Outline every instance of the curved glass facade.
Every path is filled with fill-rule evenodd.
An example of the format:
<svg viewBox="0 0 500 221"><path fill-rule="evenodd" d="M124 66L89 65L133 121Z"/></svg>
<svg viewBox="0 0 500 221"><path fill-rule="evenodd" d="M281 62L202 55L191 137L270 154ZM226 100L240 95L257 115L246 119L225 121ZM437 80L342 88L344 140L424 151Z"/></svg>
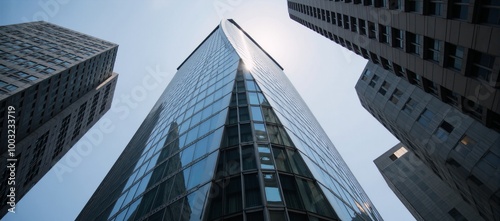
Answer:
<svg viewBox="0 0 500 221"><path fill-rule="evenodd" d="M77 220L253 220L382 220L375 209L319 125L284 74L280 66L233 21L229 20L221 23L180 66L177 73L155 106L111 170L80 214Z"/></svg>

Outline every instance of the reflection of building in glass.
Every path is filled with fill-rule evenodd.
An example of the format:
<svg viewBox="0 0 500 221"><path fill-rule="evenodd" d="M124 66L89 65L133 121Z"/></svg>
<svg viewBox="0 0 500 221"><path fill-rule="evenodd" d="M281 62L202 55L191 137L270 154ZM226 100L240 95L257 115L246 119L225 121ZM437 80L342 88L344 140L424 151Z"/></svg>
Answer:
<svg viewBox="0 0 500 221"><path fill-rule="evenodd" d="M130 143L80 214L78 220L252 220L382 220L366 195L307 107L284 74L281 67L248 35L232 20L224 20L195 50L180 66L177 73Z"/></svg>
<svg viewBox="0 0 500 221"><path fill-rule="evenodd" d="M453 194L460 196L475 209L477 213L486 220L500 220L500 134L438 99L379 66L369 62L356 85L356 89L362 105L409 149L428 169L421 169L427 171L432 171L448 189L455 191ZM403 152L397 152L390 156L392 160L396 159ZM407 178L412 176L408 173ZM393 166L398 166L396 162Z"/></svg>
<svg viewBox="0 0 500 221"><path fill-rule="evenodd" d="M444 182L428 167L417 157L402 144L400 143L389 150L374 161L389 186L417 220L421 221L428 220L469 220L480 221L484 220L475 210Z"/></svg>
<svg viewBox="0 0 500 221"><path fill-rule="evenodd" d="M113 72L114 63L118 48L118 45L45 22L31 22L0 27L0 169L0 198L2 202L0 217L4 216L9 207L6 203L6 197L9 193L10 187L15 187L16 202L18 202L106 112L110 108L117 80L117 74ZM16 158L15 186L6 185L11 175L6 166L12 162L6 160ZM10 156L6 144L12 142L15 136L15 156ZM14 114L8 113L11 106L15 109ZM15 134L7 131L15 126Z"/></svg>

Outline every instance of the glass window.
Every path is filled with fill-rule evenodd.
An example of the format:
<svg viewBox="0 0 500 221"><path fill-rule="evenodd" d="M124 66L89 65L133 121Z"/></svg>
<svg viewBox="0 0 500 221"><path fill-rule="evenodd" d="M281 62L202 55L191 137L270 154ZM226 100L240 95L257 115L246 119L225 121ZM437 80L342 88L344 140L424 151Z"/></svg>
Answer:
<svg viewBox="0 0 500 221"><path fill-rule="evenodd" d="M497 0L484 0L480 2L481 6L481 9L479 15L479 19L481 22L496 25L500 25L500 2Z"/></svg>
<svg viewBox="0 0 500 221"><path fill-rule="evenodd" d="M408 0L407 3L408 3L406 7L406 11L411 12L423 13L422 12L423 8L423 4L422 1L424 0Z"/></svg>
<svg viewBox="0 0 500 221"><path fill-rule="evenodd" d="M393 47L402 48L404 47L404 31L394 28L392 28L392 43Z"/></svg>
<svg viewBox="0 0 500 221"><path fill-rule="evenodd" d="M226 127L227 141L228 146L237 145L239 143L238 130L238 126L233 126L229 127Z"/></svg>
<svg viewBox="0 0 500 221"><path fill-rule="evenodd" d="M427 56L426 57L431 60L436 62L440 62L441 61L442 41L437 40L428 38Z"/></svg>
<svg viewBox="0 0 500 221"><path fill-rule="evenodd" d="M444 142L445 141L446 141L449 135L453 130L454 128L451 124L446 121L443 121L437 129L434 134L438 139Z"/></svg>
<svg viewBox="0 0 500 221"><path fill-rule="evenodd" d="M239 107L239 112L240 122L246 121L250 120L249 114L248 107L244 106L245 107Z"/></svg>
<svg viewBox="0 0 500 221"><path fill-rule="evenodd" d="M231 178L230 180L226 180L226 185L227 185L224 190L225 194L224 194L226 199L225 202L225 214L231 214L242 210L242 199L241 180L240 176L239 176Z"/></svg>
<svg viewBox="0 0 500 221"><path fill-rule="evenodd" d="M258 97L260 102L260 105L264 105L268 106L269 104L267 100L262 93L258 93Z"/></svg>
<svg viewBox="0 0 500 221"><path fill-rule="evenodd" d="M452 0L448 3L451 4L451 14L453 18L455 18L463 20L467 20L468 16L468 14L469 0Z"/></svg>
<svg viewBox="0 0 500 221"><path fill-rule="evenodd" d="M490 79L494 63L495 57L488 54L481 53L474 50L471 54L473 63L472 66L471 75L481 80L490 81Z"/></svg>
<svg viewBox="0 0 500 221"><path fill-rule="evenodd" d="M306 210L326 216L331 217L333 216L332 208L322 193L320 188L310 180L306 180L298 178L297 180L298 186L299 191L300 189L301 196L305 204Z"/></svg>
<svg viewBox="0 0 500 221"><path fill-rule="evenodd" d="M449 48L448 59L447 66L459 71L462 69L462 62L464 54L464 48L459 46L454 45L450 45Z"/></svg>
<svg viewBox="0 0 500 221"><path fill-rule="evenodd" d="M376 25L372 22L368 21L368 37L372 39L375 39L377 35Z"/></svg>
<svg viewBox="0 0 500 221"><path fill-rule="evenodd" d="M301 200L299 191L294 177L292 176L285 175L281 174L280 177L281 184L286 203L289 208L304 210L304 208L302 204L302 200Z"/></svg>
<svg viewBox="0 0 500 221"><path fill-rule="evenodd" d="M362 35L367 36L367 31L366 24L365 20L361 19L359 19L359 34Z"/></svg>
<svg viewBox="0 0 500 221"><path fill-rule="evenodd" d="M443 12L444 4L443 0L431 0L429 4L429 14L438 16L442 16Z"/></svg>
<svg viewBox="0 0 500 221"><path fill-rule="evenodd" d="M249 96L250 104L255 105L259 105L259 101L258 98L257 93L253 92L249 92L248 94Z"/></svg>
<svg viewBox="0 0 500 221"><path fill-rule="evenodd" d="M267 136L266 130L265 129L265 125L261 123L254 123L254 127L257 140L258 141L268 141Z"/></svg>
<svg viewBox="0 0 500 221"><path fill-rule="evenodd" d="M426 127L429 126L432 119L434 115L434 113L426 108L421 114L417 120L420 124Z"/></svg>
<svg viewBox="0 0 500 221"><path fill-rule="evenodd" d="M410 98L409 98L407 102L405 104L403 108L403 111L407 112L409 114L414 110L417 104L417 102Z"/></svg>
<svg viewBox="0 0 500 221"><path fill-rule="evenodd" d="M252 117L254 121L263 121L263 119L261 109L259 106L251 106Z"/></svg>
<svg viewBox="0 0 500 221"><path fill-rule="evenodd" d="M262 205L261 198L260 188L258 176L255 172L255 174L245 174L244 176L245 192L245 207L247 208Z"/></svg>
<svg viewBox="0 0 500 221"><path fill-rule="evenodd" d="M261 168L262 169L275 169L273 161L273 158L271 153L271 149L267 146L263 145L259 145L258 149Z"/></svg>
<svg viewBox="0 0 500 221"><path fill-rule="evenodd" d="M475 145L477 143L473 139L466 135L465 134L455 147L455 151L461 155L461 156L466 157L470 152Z"/></svg>
<svg viewBox="0 0 500 221"><path fill-rule="evenodd" d="M238 105L245 105L247 104L247 100L246 95L245 93L238 93Z"/></svg>
<svg viewBox="0 0 500 221"><path fill-rule="evenodd" d="M386 81L385 80L378 91L380 94L385 95L388 90L390 87L390 83L389 83Z"/></svg>
<svg viewBox="0 0 500 221"><path fill-rule="evenodd" d="M412 53L419 55L421 54L422 50L422 36L420 35L408 32L407 31L406 37L407 35L407 52Z"/></svg>
<svg viewBox="0 0 500 221"><path fill-rule="evenodd" d="M224 171L229 174L235 174L240 172L240 158L239 149L237 148L234 148L224 151L225 152L224 167Z"/></svg>
<svg viewBox="0 0 500 221"><path fill-rule="evenodd" d="M267 203L272 204L282 204L282 200L278 186L277 182L276 175L275 173L263 173L264 186Z"/></svg>
<svg viewBox="0 0 500 221"><path fill-rule="evenodd" d="M291 170L289 158L285 150L281 148L274 147L272 148L273 150L274 157L276 164L277 170L283 171L291 173L294 172Z"/></svg>
<svg viewBox="0 0 500 221"><path fill-rule="evenodd" d="M379 29L380 31L379 36L379 40L380 42L389 44L391 39L391 35L390 37L391 32L391 28L392 27L388 26L379 25Z"/></svg>
<svg viewBox="0 0 500 221"><path fill-rule="evenodd" d="M256 81L249 80L245 81L247 82L247 87L248 91L259 91L257 86L255 82Z"/></svg>
<svg viewBox="0 0 500 221"><path fill-rule="evenodd" d="M262 109L265 121L271 123L279 123L277 118L273 111L270 107L262 107Z"/></svg>
<svg viewBox="0 0 500 221"><path fill-rule="evenodd" d="M390 101L395 104L397 104L399 101L403 93L403 92L399 90L396 88L392 94L390 98Z"/></svg>
<svg viewBox="0 0 500 221"><path fill-rule="evenodd" d="M233 124L238 123L238 110L237 112L236 108L229 108L229 112L227 116L228 120L229 125L230 124Z"/></svg>
<svg viewBox="0 0 500 221"><path fill-rule="evenodd" d="M242 162L243 170L251 170L256 169L255 153L254 146L252 145L245 145L247 146L242 146Z"/></svg>
<svg viewBox="0 0 500 221"><path fill-rule="evenodd" d="M361 80L367 80L370 76L371 78L372 73L369 69L365 69L361 77Z"/></svg>
<svg viewBox="0 0 500 221"><path fill-rule="evenodd" d="M312 176L309 171L307 166L297 151L288 149L287 151L292 160L291 160L290 164L291 163L292 170L297 174L308 177L312 177Z"/></svg>
<svg viewBox="0 0 500 221"><path fill-rule="evenodd" d="M380 78L376 75L374 75L369 84L370 87L374 87L379 79Z"/></svg>
<svg viewBox="0 0 500 221"><path fill-rule="evenodd" d="M240 127L240 132L241 142L249 142L253 141L252 134L252 132L250 124L241 124Z"/></svg>

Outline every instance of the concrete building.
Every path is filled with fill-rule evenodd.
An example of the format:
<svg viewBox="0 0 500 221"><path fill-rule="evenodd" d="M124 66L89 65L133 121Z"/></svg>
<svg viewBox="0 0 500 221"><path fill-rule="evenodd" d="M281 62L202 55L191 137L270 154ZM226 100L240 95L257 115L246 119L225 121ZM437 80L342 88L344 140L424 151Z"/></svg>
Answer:
<svg viewBox="0 0 500 221"><path fill-rule="evenodd" d="M375 64L369 62L355 87L362 105L412 152L438 177L473 207L484 220L500 220L500 134L496 131L485 126L470 116L466 115L416 86Z"/></svg>
<svg viewBox="0 0 500 221"><path fill-rule="evenodd" d="M497 1L466 1L460 0L438 1L408 0L346 0L338 1L288 0L288 6L290 18L328 38L424 90L463 113L467 114L490 128L500 131L500 40L500 18L499 20L500 8Z"/></svg>
<svg viewBox="0 0 500 221"><path fill-rule="evenodd" d="M327 136L285 75L280 65L268 54L238 25L232 20L223 20L180 66L176 74L119 158L77 218L77 220L176 220L291 220L382 220L380 216Z"/></svg>
<svg viewBox="0 0 500 221"><path fill-rule="evenodd" d="M118 76L113 70L118 45L46 22L31 22L0 27L0 125L2 129L0 136L0 165L3 170L0 174L0 191L2 202L13 201L18 202L50 169L106 112L110 107ZM0 216L4 216L10 206L3 202L0 212ZM6 165L15 164L15 174ZM6 197L14 191L15 197ZM14 183L8 181L15 177Z"/></svg>
<svg viewBox="0 0 500 221"><path fill-rule="evenodd" d="M484 219L456 192L445 183L410 150L400 143L376 159L374 162L389 186L414 217L419 221L431 220L452 221L459 220L484 221Z"/></svg>

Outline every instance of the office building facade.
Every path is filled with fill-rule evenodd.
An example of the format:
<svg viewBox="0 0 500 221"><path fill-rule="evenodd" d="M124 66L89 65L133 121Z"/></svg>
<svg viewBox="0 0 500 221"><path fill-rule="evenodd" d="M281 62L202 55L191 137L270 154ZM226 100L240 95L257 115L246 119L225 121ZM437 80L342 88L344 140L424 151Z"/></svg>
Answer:
<svg viewBox="0 0 500 221"><path fill-rule="evenodd" d="M500 131L500 42L500 21L498 17L500 9L497 1L466 1L460 0L438 1L408 0L354 0L332 1L288 0L288 9L290 18L326 37L417 86L460 111L472 117L490 128Z"/></svg>
<svg viewBox="0 0 500 221"><path fill-rule="evenodd" d="M3 216L11 206L5 204L12 199L6 195L15 192L15 202L19 201L50 169L106 112L110 107L118 76L113 71L118 45L45 22L31 22L0 27L0 125L2 129L1 137L0 165L2 169L0 190L2 202L1 215ZM15 174L6 166L15 163ZM7 181L15 177L15 183ZM16 190L10 191L12 186Z"/></svg>
<svg viewBox="0 0 500 221"><path fill-rule="evenodd" d="M396 137L438 177L460 196L466 202L471 205L484 220L500 220L500 134L496 131L487 127L473 118L459 111L416 86L375 64L369 62L355 87L357 93L362 105Z"/></svg>
<svg viewBox="0 0 500 221"><path fill-rule="evenodd" d="M452 189L445 183L410 150L401 143L399 143L376 159L374 162L388 185L415 218L417 221L434 220L450 221L461 220L465 220L484 221L484 219L466 202L461 198L461 196Z"/></svg>
<svg viewBox="0 0 500 221"><path fill-rule="evenodd" d="M380 216L305 104L284 74L282 68L245 32L232 20L223 20L180 66L176 74L117 161L77 218L77 220L246 220L382 220Z"/></svg>

